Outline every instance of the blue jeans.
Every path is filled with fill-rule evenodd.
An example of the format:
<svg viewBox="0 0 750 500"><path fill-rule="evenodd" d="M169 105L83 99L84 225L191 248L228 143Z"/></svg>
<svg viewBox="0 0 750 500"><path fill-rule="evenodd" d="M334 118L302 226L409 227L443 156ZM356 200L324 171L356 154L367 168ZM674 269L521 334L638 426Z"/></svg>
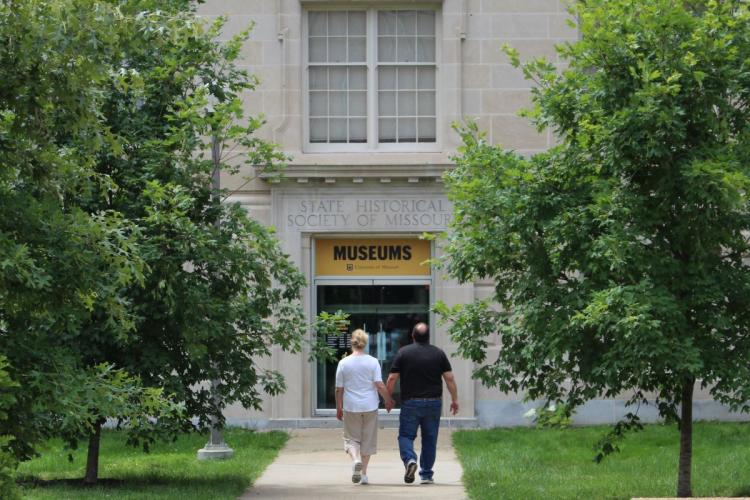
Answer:
<svg viewBox="0 0 750 500"><path fill-rule="evenodd" d="M419 474L422 479L431 479L433 475L433 466L435 462L438 433L441 413L442 402L438 400L407 400L402 403L400 412L398 441L399 445L400 456L405 466L411 460L417 461L417 456L414 450L414 442L417 433L417 429L421 427L421 453L419 459L420 470Z"/></svg>

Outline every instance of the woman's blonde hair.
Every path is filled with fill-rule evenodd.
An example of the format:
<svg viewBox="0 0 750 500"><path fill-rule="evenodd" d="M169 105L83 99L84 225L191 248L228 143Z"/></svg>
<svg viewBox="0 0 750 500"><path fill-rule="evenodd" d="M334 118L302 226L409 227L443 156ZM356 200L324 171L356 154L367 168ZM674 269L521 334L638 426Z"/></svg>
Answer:
<svg viewBox="0 0 750 500"><path fill-rule="evenodd" d="M368 340L368 334L361 329L355 329L351 335L351 344L353 348L359 349L363 349L367 346Z"/></svg>

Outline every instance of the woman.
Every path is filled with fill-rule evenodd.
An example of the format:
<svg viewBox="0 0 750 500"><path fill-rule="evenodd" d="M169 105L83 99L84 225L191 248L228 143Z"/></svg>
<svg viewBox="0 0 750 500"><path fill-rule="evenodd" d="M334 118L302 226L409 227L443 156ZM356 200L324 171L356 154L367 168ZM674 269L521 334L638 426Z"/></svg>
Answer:
<svg viewBox="0 0 750 500"><path fill-rule="evenodd" d="M384 398L386 411L390 412L394 403L382 380L381 368L377 360L364 352L368 342L368 335L362 329L357 329L352 332L351 339L352 354L342 359L338 365L336 375L336 398L337 418L344 422L344 451L353 459L351 482L363 485L368 484L367 469L370 457L377 452L377 419L379 402L378 393Z"/></svg>

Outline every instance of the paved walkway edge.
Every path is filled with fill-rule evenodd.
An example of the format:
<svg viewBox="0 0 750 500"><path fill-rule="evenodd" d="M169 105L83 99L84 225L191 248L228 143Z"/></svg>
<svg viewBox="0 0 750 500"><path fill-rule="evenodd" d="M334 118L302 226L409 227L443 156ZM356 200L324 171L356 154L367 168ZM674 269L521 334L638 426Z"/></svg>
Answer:
<svg viewBox="0 0 750 500"><path fill-rule="evenodd" d="M452 433L450 429L441 428L435 470L435 484L420 485L418 476L414 484L405 484L403 480L404 468L399 458L396 429L380 429L378 437L378 453L373 456L368 471L369 485L353 484L351 480L351 461L343 450L342 430L338 429L299 429L291 431L291 437L272 464L268 467L252 487L245 491L240 499L303 499L307 500L320 499L331 500L354 495L358 500L387 499L402 499L461 500L467 498L461 479L462 470L452 446ZM414 444L418 451L420 440L419 436Z"/></svg>

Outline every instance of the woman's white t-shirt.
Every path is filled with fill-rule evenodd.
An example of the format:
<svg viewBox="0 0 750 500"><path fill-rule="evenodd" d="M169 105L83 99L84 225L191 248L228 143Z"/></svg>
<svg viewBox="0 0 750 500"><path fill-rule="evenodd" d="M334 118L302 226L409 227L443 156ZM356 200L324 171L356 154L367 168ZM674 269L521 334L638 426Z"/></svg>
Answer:
<svg viewBox="0 0 750 500"><path fill-rule="evenodd" d="M336 388L344 387L343 404L343 410L351 412L368 412L378 409L379 403L375 382L382 382L381 368L376 358L366 354L360 355L350 355L339 361L336 373Z"/></svg>

